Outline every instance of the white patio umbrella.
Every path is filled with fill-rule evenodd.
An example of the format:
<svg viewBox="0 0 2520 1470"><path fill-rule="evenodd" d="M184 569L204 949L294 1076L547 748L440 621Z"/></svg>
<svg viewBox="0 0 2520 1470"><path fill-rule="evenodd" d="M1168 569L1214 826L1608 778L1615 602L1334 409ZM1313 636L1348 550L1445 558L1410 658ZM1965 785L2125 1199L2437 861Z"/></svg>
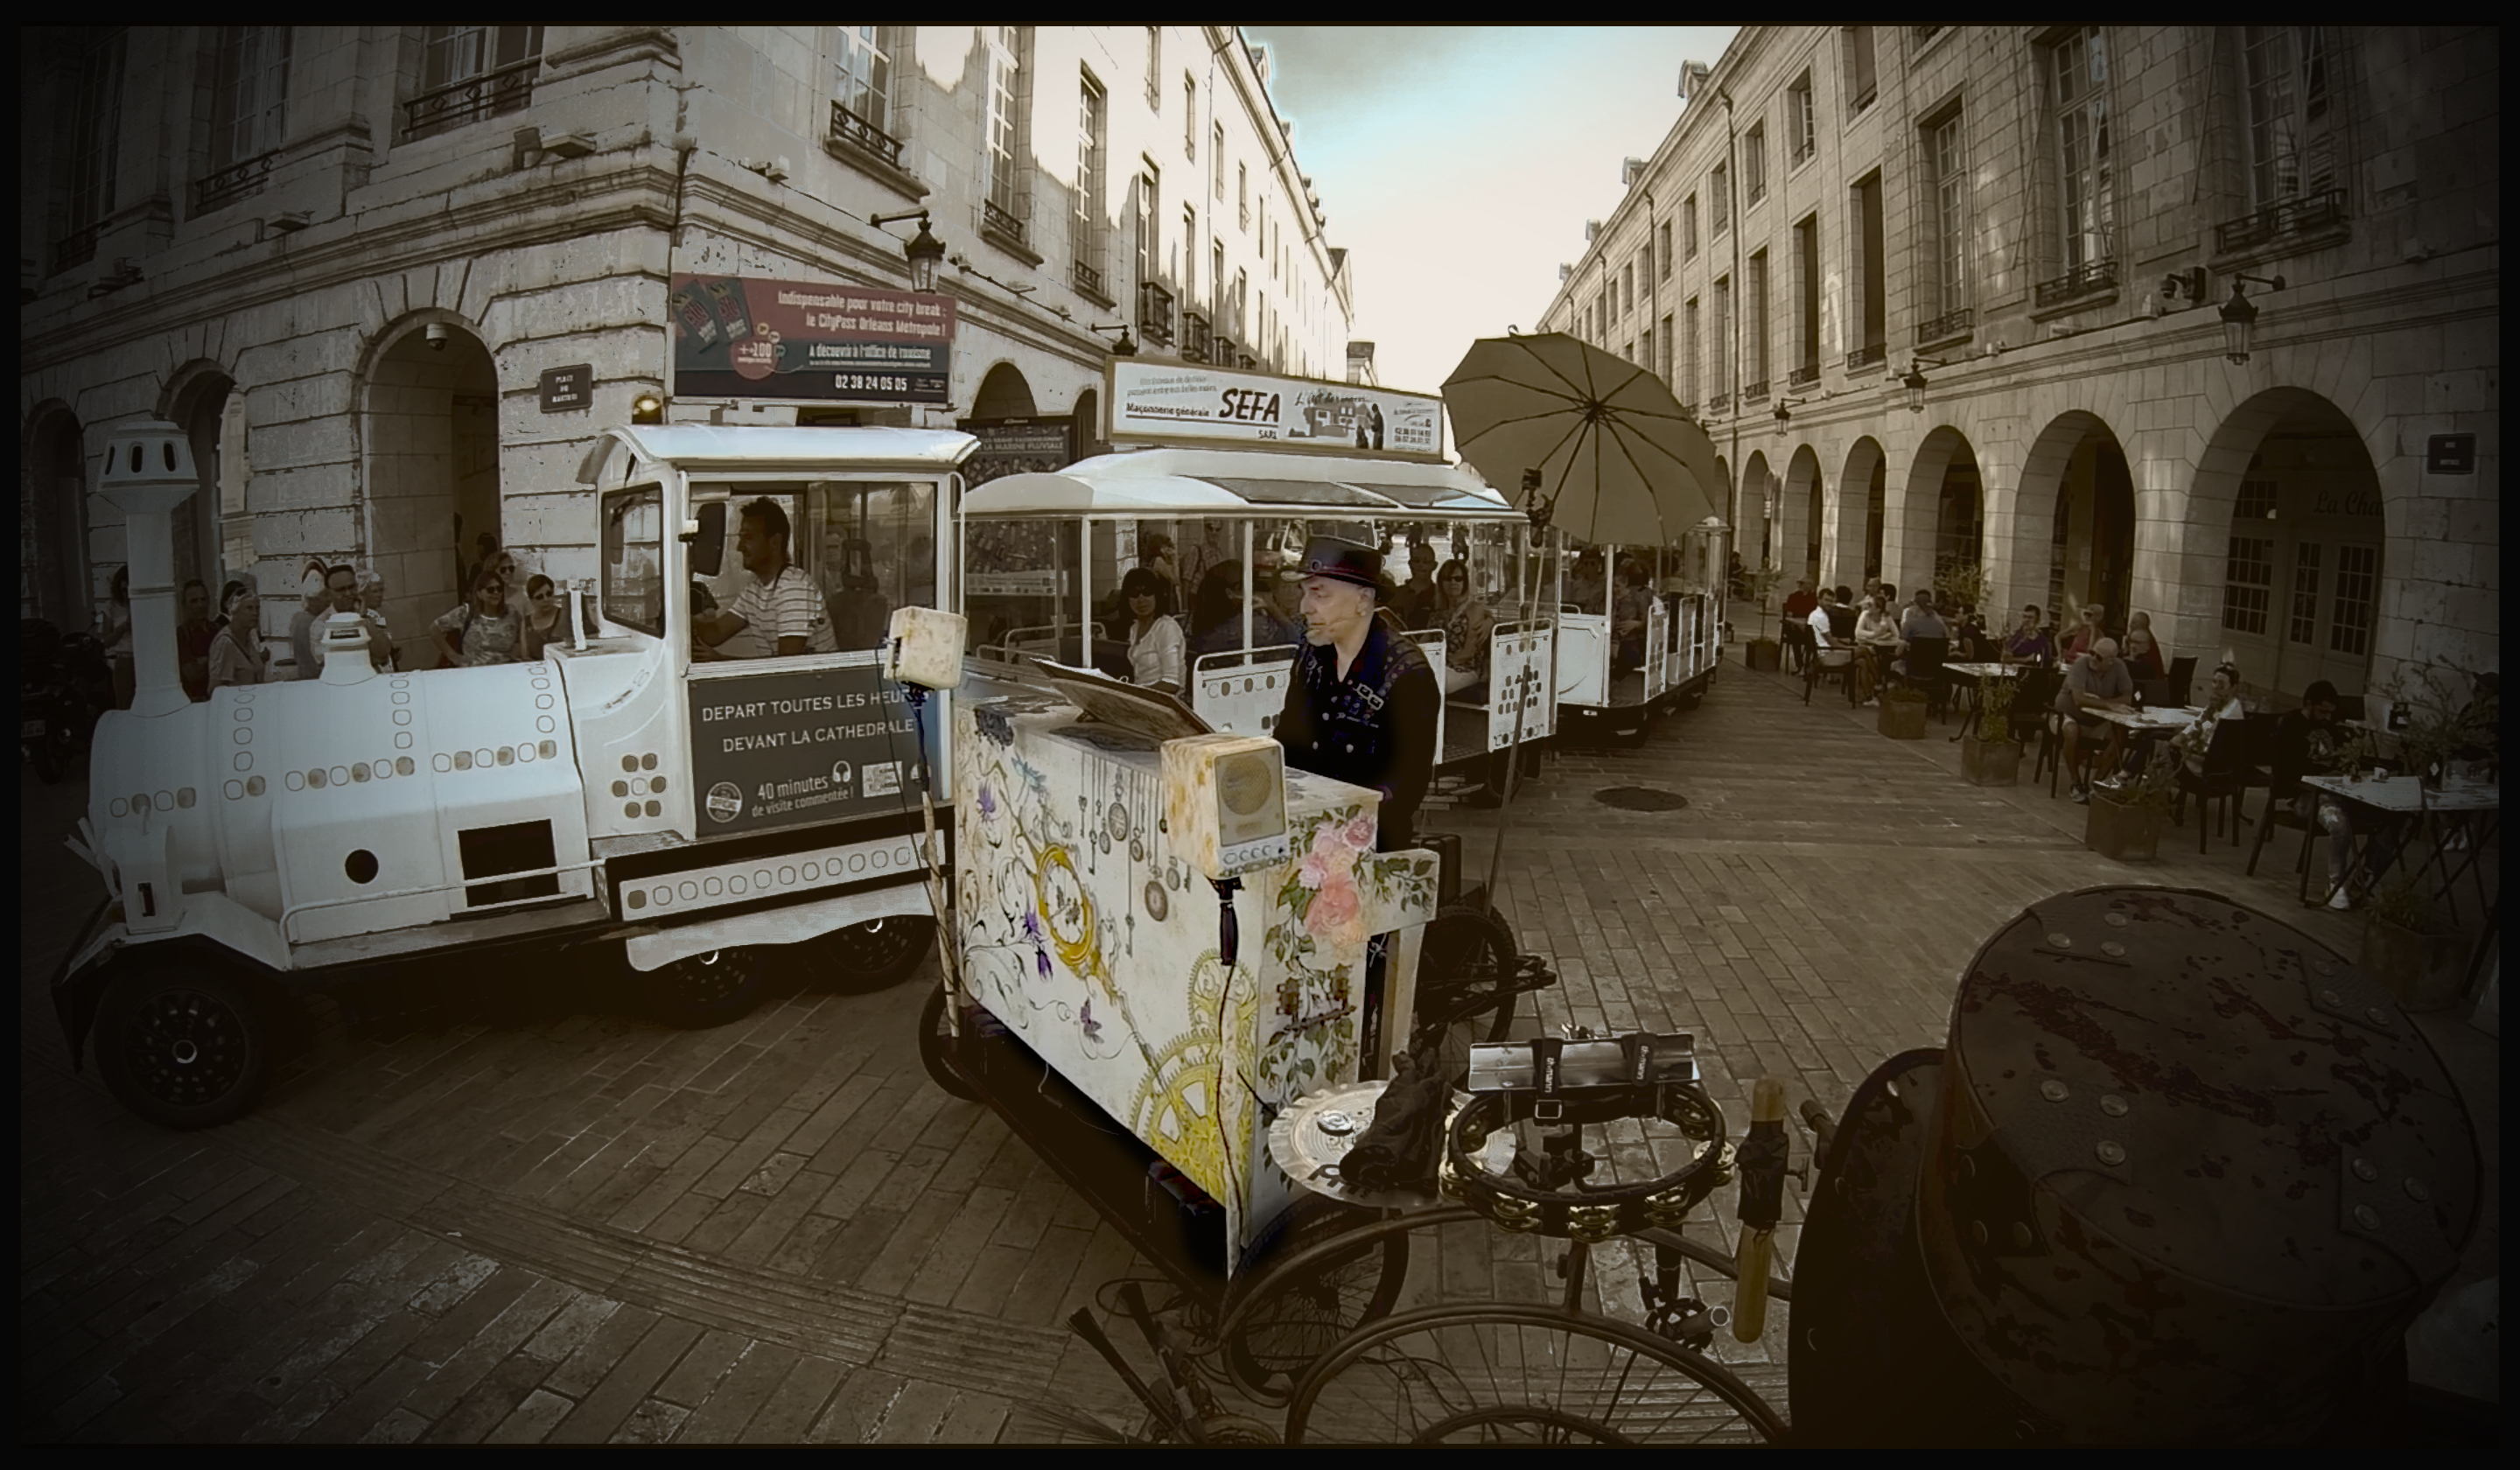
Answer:
<svg viewBox="0 0 2520 1470"><path fill-rule="evenodd" d="M1652 373L1562 333L1478 339L1442 387L1458 449L1497 489L1577 540L1596 545L1671 546L1709 515L1719 515L1726 494L1713 443Z"/></svg>

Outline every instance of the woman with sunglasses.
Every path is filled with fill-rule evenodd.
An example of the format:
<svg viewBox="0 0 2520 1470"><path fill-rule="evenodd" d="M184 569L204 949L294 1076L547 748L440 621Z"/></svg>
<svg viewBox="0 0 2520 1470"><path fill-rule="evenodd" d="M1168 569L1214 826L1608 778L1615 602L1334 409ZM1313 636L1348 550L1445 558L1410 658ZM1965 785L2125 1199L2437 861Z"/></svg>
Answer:
<svg viewBox="0 0 2520 1470"><path fill-rule="evenodd" d="M1179 624L1159 611L1165 584L1156 571L1141 565L1128 572L1122 583L1122 600L1130 619L1127 648L1132 683L1169 692L1179 692L1184 683L1186 638Z"/></svg>
<svg viewBox="0 0 2520 1470"><path fill-rule="evenodd" d="M1447 685L1455 684L1463 674L1475 681L1474 687L1453 691L1474 700L1484 696L1495 618L1483 601L1470 594L1468 569L1463 558L1456 557L1444 562L1436 574L1431 621L1443 630L1446 647Z"/></svg>

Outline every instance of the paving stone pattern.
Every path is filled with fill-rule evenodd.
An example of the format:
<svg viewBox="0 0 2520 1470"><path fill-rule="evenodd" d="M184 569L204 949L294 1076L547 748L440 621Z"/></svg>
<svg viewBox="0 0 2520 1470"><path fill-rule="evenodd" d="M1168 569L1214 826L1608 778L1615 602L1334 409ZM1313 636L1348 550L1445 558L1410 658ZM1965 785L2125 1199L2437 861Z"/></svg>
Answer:
<svg viewBox="0 0 2520 1470"><path fill-rule="evenodd" d="M933 971L877 997L831 995L791 972L752 1017L709 1033L657 1028L621 1002L617 970L578 960L489 976L430 970L305 1005L307 1035L255 1116L204 1134L170 1135L127 1115L66 1056L44 985L100 890L52 847L84 797L22 778L21 1440L367 1443L988 1442L1060 1438L1060 1411L1132 1426L1142 1413L1061 1319L1117 1277L1156 1272L989 1112L943 1096L921 1072L911 1029ZM1561 984L1538 998L1538 1024L1688 1030L1737 1136L1752 1082L1768 1074L1835 1110L1879 1059L1944 1039L1954 979L1985 934L2041 896L2099 882L2161 881L2216 887L2352 953L2355 919L2292 908L2285 863L2240 877L2246 850L2171 833L2160 865L2131 869L2081 847L2081 811L2033 787L1982 791L1958 780L1957 745L1883 740L1863 711L1800 702L1798 684L1730 665L1701 708L1665 721L1638 750L1555 754L1510 811L1501 892L1523 945L1553 957ZM1553 1247L1475 1225L1419 1235L1403 1302L1554 1296ZM2425 1028L2453 1059L2495 1157L2493 1045L2452 1017ZM1617 1241L1598 1252L1589 1303L1638 1321L1640 1257ZM1438 798L1429 823L1462 833L1473 875L1485 869L1498 817ZM1716 1346L1780 1400L1781 1310L1763 1344ZM1593 798L1617 784L1681 791L1684 811L1621 812ZM1732 1245L1733 1197L1725 1190L1690 1229ZM2468 1274L2498 1270L2498 1211L2490 1205ZM1800 1203L1790 1187L1778 1260L1790 1261Z"/></svg>

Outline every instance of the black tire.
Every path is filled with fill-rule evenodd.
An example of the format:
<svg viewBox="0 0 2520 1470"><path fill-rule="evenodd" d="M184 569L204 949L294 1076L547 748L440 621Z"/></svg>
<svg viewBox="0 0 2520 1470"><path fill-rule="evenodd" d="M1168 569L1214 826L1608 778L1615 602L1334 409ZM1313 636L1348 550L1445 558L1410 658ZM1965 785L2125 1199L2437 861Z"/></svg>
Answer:
<svg viewBox="0 0 2520 1470"><path fill-rule="evenodd" d="M100 1069L111 1091L133 1113L167 1129L188 1130L217 1126L243 1116L254 1108L269 1078L271 1042L263 1007L249 984L229 969L194 955L130 960L109 984L99 1014L95 1044Z"/></svg>
<svg viewBox="0 0 2520 1470"><path fill-rule="evenodd" d="M1445 908L1429 922L1421 946L1412 1047L1423 1045L1431 1033L1439 1032L1439 1052L1450 1079L1457 1088L1465 1082L1471 1045L1506 1041L1515 1016L1518 996L1507 987L1518 950L1512 931L1501 915L1474 905L1458 904Z"/></svg>
<svg viewBox="0 0 2520 1470"><path fill-rule="evenodd" d="M842 994L869 994L891 988L915 974L934 948L935 922L928 914L893 915L842 928L806 943L807 960L814 983Z"/></svg>
<svg viewBox="0 0 2520 1470"><path fill-rule="evenodd" d="M1728 1367L1613 1318L1533 1305L1491 1303L1431 1308L1392 1317L1353 1335L1315 1364L1288 1405L1285 1443L1496 1443L1501 1442L1637 1444L1764 1443L1783 1440L1787 1427L1778 1412Z"/></svg>
<svg viewBox="0 0 2520 1470"><path fill-rule="evenodd" d="M945 1062L945 1049L957 1043L948 1028L945 1014L946 995L943 985L931 989L922 1008L918 1024L919 1054L931 1081L949 1095L964 1101L977 1101L977 1094Z"/></svg>
<svg viewBox="0 0 2520 1470"><path fill-rule="evenodd" d="M683 1029L708 1029L742 1019L757 1006L766 981L760 951L750 947L731 947L675 960L647 973L641 978L650 1011L662 1022Z"/></svg>
<svg viewBox="0 0 2520 1470"><path fill-rule="evenodd" d="M1218 1328L1224 1365L1236 1387L1258 1403L1282 1405L1310 1366L1359 1328L1387 1316L1404 1284L1408 1272L1410 1222L1375 1222L1344 1209L1303 1222L1272 1251L1273 1261L1231 1300Z"/></svg>

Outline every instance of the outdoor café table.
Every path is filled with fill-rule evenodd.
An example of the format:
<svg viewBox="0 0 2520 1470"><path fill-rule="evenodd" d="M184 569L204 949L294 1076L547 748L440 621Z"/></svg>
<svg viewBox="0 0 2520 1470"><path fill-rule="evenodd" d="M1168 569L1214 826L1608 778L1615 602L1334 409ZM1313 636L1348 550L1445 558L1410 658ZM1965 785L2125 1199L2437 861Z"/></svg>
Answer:
<svg viewBox="0 0 2520 1470"><path fill-rule="evenodd" d="M2182 731L2195 723L2204 714L2200 708L2147 708L2138 709L2093 709L2085 712L2132 734L2135 743L2136 769L2140 771L2148 753L2150 742L2164 735Z"/></svg>
<svg viewBox="0 0 2520 1470"><path fill-rule="evenodd" d="M1947 662L1941 666L1946 675L1965 680L1970 693L1969 716L1960 733L1949 738L1956 742L1974 730L1981 702L1977 680L1983 678L2014 678L2031 665L1989 662Z"/></svg>
<svg viewBox="0 0 2520 1470"><path fill-rule="evenodd" d="M2471 874L2480 909L2490 915L2495 908L2477 861L2498 828L2499 790L2497 784L2471 780L2448 780L2440 790L2426 792L2416 777L2353 780L2343 776L2304 776L2302 784L2380 818L2412 820L2398 852L2404 861L2419 840L2430 850L2410 875L2419 884L2432 872L2440 875L2437 893L2456 921L2455 884L2460 875ZM2370 833L2379 824L2369 817L2357 816L2352 823L2360 837L2345 881L2352 885L2362 876ZM2465 830L2469 839L2462 850L2445 840L2455 830ZM2308 867L2303 864L2302 898L2308 900ZM2315 822L2305 833L2305 845L2317 834Z"/></svg>

